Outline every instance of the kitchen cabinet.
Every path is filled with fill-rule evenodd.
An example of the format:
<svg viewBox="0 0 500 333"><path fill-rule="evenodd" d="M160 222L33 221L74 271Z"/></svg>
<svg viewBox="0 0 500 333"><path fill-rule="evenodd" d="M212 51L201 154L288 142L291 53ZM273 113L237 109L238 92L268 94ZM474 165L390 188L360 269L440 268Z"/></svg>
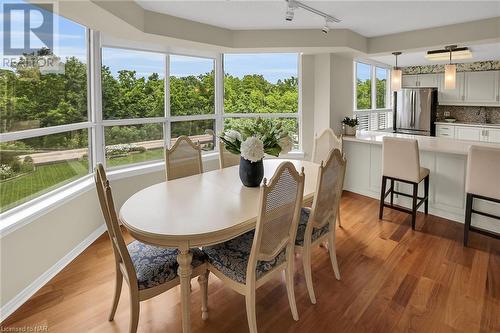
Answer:
<svg viewBox="0 0 500 333"><path fill-rule="evenodd" d="M468 103L495 104L499 102L499 71L483 71L479 72L465 72L465 101Z"/></svg>
<svg viewBox="0 0 500 333"><path fill-rule="evenodd" d="M456 82L455 89L444 89L444 73L439 74L440 78L439 83L439 89L438 87L439 93L438 98L439 104L450 105L459 104L463 104L465 100L465 76L463 72L458 72L456 76Z"/></svg>
<svg viewBox="0 0 500 333"><path fill-rule="evenodd" d="M416 74L414 75L404 75L402 81L402 86L403 88L410 87L439 87L439 78L440 74Z"/></svg>
<svg viewBox="0 0 500 333"><path fill-rule="evenodd" d="M464 140L481 141L483 129L479 127L474 127L456 126L455 131L455 138L460 140Z"/></svg>
<svg viewBox="0 0 500 333"><path fill-rule="evenodd" d="M440 74L426 74L422 75L418 75L418 79L417 83L419 87L439 87L440 79Z"/></svg>
<svg viewBox="0 0 500 333"><path fill-rule="evenodd" d="M465 140L486 142L495 143L500 143L500 124L494 127L477 125L471 126L466 125L462 124L448 124L440 123L436 125L436 137L452 138L460 140Z"/></svg>
<svg viewBox="0 0 500 333"><path fill-rule="evenodd" d="M402 86L403 88L412 87L417 87L418 85L418 75L403 75L402 80Z"/></svg>
<svg viewBox="0 0 500 333"><path fill-rule="evenodd" d="M436 136L439 137L451 138L451 139L455 138L455 126L451 125L436 125Z"/></svg>
<svg viewBox="0 0 500 333"><path fill-rule="evenodd" d="M493 143L500 143L500 129L488 128L486 128L482 130L482 132L481 141Z"/></svg>
<svg viewBox="0 0 500 333"><path fill-rule="evenodd" d="M478 71L474 72L458 72L456 78L456 89L444 89L444 73L432 74L404 75L402 83L403 87L438 87L439 94L438 96L439 104L444 105L463 105L486 106L500 106L500 71Z"/></svg>

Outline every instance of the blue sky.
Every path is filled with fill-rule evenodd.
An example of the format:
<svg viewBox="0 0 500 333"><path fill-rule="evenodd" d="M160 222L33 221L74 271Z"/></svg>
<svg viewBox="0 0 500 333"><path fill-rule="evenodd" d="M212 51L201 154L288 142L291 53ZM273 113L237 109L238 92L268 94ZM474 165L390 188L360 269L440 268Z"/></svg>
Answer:
<svg viewBox="0 0 500 333"><path fill-rule="evenodd" d="M274 83L278 80L288 78L292 76L298 76L298 55L293 53L286 54L226 54L224 62L225 73L239 77L249 74L261 74L269 81ZM162 78L164 74L164 54L107 48L102 52L103 64L109 67L113 75L117 75L118 71L123 69L136 70L138 76L147 77L154 72L159 73ZM57 36L54 41L54 53L62 59L72 56L79 58L82 62L86 62L85 37L85 28L60 16L55 15L56 29ZM170 69L171 75L179 76L196 75L211 71L214 65L211 59L172 55ZM15 47L22 46L24 36L22 27L24 20L22 12L18 11L11 15L10 22L12 39ZM41 16L35 9L31 17L30 26L35 27L41 23ZM30 34L30 47L42 47L43 43L33 34ZM1 5L0 20L3 21L3 3L26 3L21 0L0 0ZM0 48L3 57L3 33ZM0 68L5 68L2 60Z"/></svg>

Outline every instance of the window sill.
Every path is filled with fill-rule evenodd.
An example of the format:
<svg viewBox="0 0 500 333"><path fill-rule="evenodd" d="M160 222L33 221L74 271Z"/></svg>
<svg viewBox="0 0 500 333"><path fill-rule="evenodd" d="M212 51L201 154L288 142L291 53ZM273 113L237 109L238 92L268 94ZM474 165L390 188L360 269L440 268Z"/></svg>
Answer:
<svg viewBox="0 0 500 333"><path fill-rule="evenodd" d="M94 181L91 173L77 180L45 194L5 212L0 214L0 239L13 232L27 225L33 221L62 205L72 199L94 188ZM110 180L117 180L160 171L164 171L164 160L158 162L140 165L136 165L108 171L108 176ZM279 158L298 159L304 159L304 153L300 151L293 151ZM212 152L203 155L203 161L209 161L218 159L218 152Z"/></svg>

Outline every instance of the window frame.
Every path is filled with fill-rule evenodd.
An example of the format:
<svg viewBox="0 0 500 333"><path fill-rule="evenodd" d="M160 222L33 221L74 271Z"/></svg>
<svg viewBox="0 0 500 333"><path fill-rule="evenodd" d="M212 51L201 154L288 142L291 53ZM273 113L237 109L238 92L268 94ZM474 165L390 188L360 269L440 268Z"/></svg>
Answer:
<svg viewBox="0 0 500 333"><path fill-rule="evenodd" d="M386 129L391 127L387 125L392 123L392 95L390 87L391 74L392 72L390 66L363 59L354 59L353 64L353 115L359 118L362 117L367 117L367 130L374 130L376 124L377 129ZM371 94L370 99L372 108L367 109L357 109L357 64L359 63L370 66ZM386 89L385 97L386 105L384 108L377 108L376 99L377 95L376 84L376 69L378 68L387 70ZM385 128L379 128L377 119L377 124L372 123L372 119L375 114L377 118L383 115L386 120L386 124Z"/></svg>
<svg viewBox="0 0 500 333"><path fill-rule="evenodd" d="M222 123L220 128L223 129L224 125L224 120L228 118L252 118L275 119L287 119L292 118L297 120L298 131L298 151L302 151L302 102L302 83L301 74L302 70L301 53L297 53L297 69L298 91L298 107L296 113L224 113L224 87L222 82L222 92L221 101L222 117L221 121ZM222 72L222 80L223 80L225 72L224 69L224 55L229 54L244 54L242 53L225 53L221 54ZM278 54L281 52L268 52L268 54ZM286 53L285 51L280 53ZM263 52L258 54L264 54Z"/></svg>
<svg viewBox="0 0 500 333"><path fill-rule="evenodd" d="M83 129L88 129L88 161L89 167L88 174L58 187L0 213L0 220L8 219L8 223L0 225L0 231L10 232L25 224L30 220L41 214L49 207L56 207L64 200L68 200L78 193L88 190L92 183L92 175L94 167L99 163L106 165L104 131L106 127L159 123L163 124L163 130L164 148L170 147L171 137L171 124L175 122L214 119L216 134L223 130L225 118L270 118L274 119L289 118L297 119L298 133L298 149L291 152L290 156L301 156L302 144L302 71L301 53L297 53L298 104L297 113L248 113L242 114L224 113L224 53L217 53L212 55L180 52L169 50L160 50L149 47L142 48L134 47L124 41L118 41L111 39L110 43L102 43L103 35L98 31L85 27L87 78L87 121L75 123L3 133L0 134L0 142L5 142ZM117 119L103 119L102 91L101 82L102 48L110 48L163 54L165 58L164 103L164 115L160 117ZM215 80L215 112L211 114L180 116L170 116L170 55L175 55L209 59L214 60ZM122 178L126 174L136 174L139 169L141 173L158 170L162 160L151 160L109 168L109 174ZM202 152L204 160L217 159L219 146L219 140L215 140L214 150Z"/></svg>

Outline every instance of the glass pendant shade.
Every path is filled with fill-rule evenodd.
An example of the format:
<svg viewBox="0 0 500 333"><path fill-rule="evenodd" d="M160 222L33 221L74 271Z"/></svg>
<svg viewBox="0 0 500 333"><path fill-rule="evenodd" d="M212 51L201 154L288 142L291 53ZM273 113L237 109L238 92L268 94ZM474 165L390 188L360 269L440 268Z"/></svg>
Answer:
<svg viewBox="0 0 500 333"><path fill-rule="evenodd" d="M452 64L447 64L449 65L445 65L445 81L444 88L447 89L455 89L456 85L456 65Z"/></svg>
<svg viewBox="0 0 500 333"><path fill-rule="evenodd" d="M401 90L402 84L402 73L401 69L393 69L391 73L391 90L393 91L397 91Z"/></svg>

